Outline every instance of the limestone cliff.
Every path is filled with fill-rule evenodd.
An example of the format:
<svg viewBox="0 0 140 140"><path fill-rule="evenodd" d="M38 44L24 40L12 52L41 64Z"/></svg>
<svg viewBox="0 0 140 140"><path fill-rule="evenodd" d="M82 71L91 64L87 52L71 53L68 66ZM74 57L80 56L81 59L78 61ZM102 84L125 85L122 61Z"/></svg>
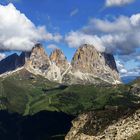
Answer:
<svg viewBox="0 0 140 140"><path fill-rule="evenodd" d="M74 55L74 56L71 63L72 68L70 72L65 75L64 80L66 82L77 83L89 84L91 83L98 84L102 81L97 80L99 79L106 82L115 84L120 83L120 79L119 75L113 55L104 53L101 53L96 50L94 46L85 44L78 48L78 49Z"/></svg>
<svg viewBox="0 0 140 140"><path fill-rule="evenodd" d="M40 45L42 44L36 44L35 47L33 47L32 51L30 53L26 53L25 56L25 65L27 69L34 70L38 70L40 72L44 73L48 68L51 64L48 56L45 52L44 48Z"/></svg>
<svg viewBox="0 0 140 140"><path fill-rule="evenodd" d="M81 46L76 52L73 58L72 63L73 71L77 71L78 70L83 73L88 73L96 76L103 79L109 80L110 82L114 82L116 80L120 81L115 61L113 55L109 54L103 53L98 52L94 47L94 46L89 45L85 44L86 45Z"/></svg>
<svg viewBox="0 0 140 140"><path fill-rule="evenodd" d="M45 50L41 44L36 44L31 51L32 52L23 52L20 56L16 55L13 56L14 59L8 58L0 62L1 65L3 65L1 69L0 70L3 72L2 70L7 71L13 70L19 67L23 66L29 71L35 74L39 74L42 75L48 79L59 83L68 84L99 84L103 83L116 84L120 83L119 73L118 73L115 61L113 55L99 52L93 46L85 44L78 48L72 59L71 63L68 62L65 56L61 50L60 49L56 49L52 52L50 56L49 57L45 51ZM11 64L12 64L11 68L5 68L4 65L5 62L10 63L12 60ZM10 66L8 65L6 64L6 66Z"/></svg>
<svg viewBox="0 0 140 140"><path fill-rule="evenodd" d="M51 62L56 64L56 66L58 66L60 68L61 72L62 75L69 66L69 64L66 57L60 49L56 49L54 50L53 51L50 56L50 60Z"/></svg>
<svg viewBox="0 0 140 140"><path fill-rule="evenodd" d="M140 132L140 110L135 111L133 112L129 110L115 110L109 111L111 110L107 110L103 111L99 111L98 113L92 112L85 113L81 115L72 122L73 126L67 135L65 139L66 140L127 140L131 137L139 132Z"/></svg>
<svg viewBox="0 0 140 140"><path fill-rule="evenodd" d="M56 64L52 62L47 54L41 44L36 44L35 46L30 53L24 53L26 54L25 57L25 68L31 72L33 72L35 74L39 74L45 77L51 81L59 82L60 84L61 80L61 73L60 69Z"/></svg>

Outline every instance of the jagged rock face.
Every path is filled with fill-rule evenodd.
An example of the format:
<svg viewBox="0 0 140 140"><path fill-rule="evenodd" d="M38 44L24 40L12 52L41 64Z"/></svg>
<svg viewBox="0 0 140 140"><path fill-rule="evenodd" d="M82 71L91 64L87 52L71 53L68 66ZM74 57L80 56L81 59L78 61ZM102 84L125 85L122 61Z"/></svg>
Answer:
<svg viewBox="0 0 140 140"><path fill-rule="evenodd" d="M26 61L26 68L30 69L34 69L39 71L43 73L47 70L50 65L50 61L48 55L46 54L44 48L40 45L42 44L36 44L34 48L32 50L30 54L26 54L26 59L25 57Z"/></svg>
<svg viewBox="0 0 140 140"><path fill-rule="evenodd" d="M56 49L51 53L50 57L50 61L60 68L62 75L64 71L68 68L69 64L66 57L60 49Z"/></svg>
<svg viewBox="0 0 140 140"><path fill-rule="evenodd" d="M113 110L111 111L103 111L98 113L92 112L85 113L80 115L72 122L73 126L67 135L65 139L66 140L124 140L128 139L139 132L140 132L140 110L136 110L138 111L134 112L134 109L131 113L128 109L128 112L127 110L120 112ZM121 117L120 115L121 113Z"/></svg>
<svg viewBox="0 0 140 140"><path fill-rule="evenodd" d="M54 63L50 60L49 56L46 54L44 48L40 45L42 44L38 44L36 45L35 46L30 53L31 54L27 53L26 54L25 65L26 69L33 73L42 75L48 79L52 81L58 82L61 83L61 72L60 67L59 67ZM56 61L58 65L58 63L59 61ZM57 60L57 58L55 59Z"/></svg>
<svg viewBox="0 0 140 140"><path fill-rule="evenodd" d="M41 44L36 44L33 48L31 52L24 52L19 56L15 54L10 58L5 59L0 62L1 70L0 68L0 73L3 73L7 71L14 70L19 67L24 66L29 71L35 74L39 74L44 76L49 80L65 84L99 84L103 83L103 84L107 83L112 84L117 84L120 80L115 61L113 55L98 52L94 47L95 46L88 45L84 45L79 48L76 52L72 60L71 64L68 62L65 56L60 49L55 49L51 54L49 58ZM6 63L5 65L5 61L6 59Z"/></svg>
<svg viewBox="0 0 140 140"><path fill-rule="evenodd" d="M113 55L109 54L103 53L98 52L94 47L95 46L84 44L86 45L81 46L76 52L73 58L71 63L72 67L72 71L75 72L80 71L78 72L84 73L103 79L105 79L111 83L115 82L116 81L120 81L119 75L118 72L115 61Z"/></svg>

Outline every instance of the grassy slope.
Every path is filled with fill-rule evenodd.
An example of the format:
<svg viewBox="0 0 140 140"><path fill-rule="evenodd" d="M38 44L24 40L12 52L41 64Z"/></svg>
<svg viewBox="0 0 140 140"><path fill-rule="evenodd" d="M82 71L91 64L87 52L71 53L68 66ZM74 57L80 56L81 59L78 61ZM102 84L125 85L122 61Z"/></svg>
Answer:
<svg viewBox="0 0 140 140"><path fill-rule="evenodd" d="M103 109L108 106L117 106L126 107L124 108L132 107L136 105L135 102L136 102L140 100L140 98L137 97L131 94L130 91L131 85L123 85L108 87L110 86L99 87L91 85L83 86L80 85L64 86L51 82L44 78L40 76L36 76L30 73L25 70L21 70L21 71L14 74L5 78L0 78L0 109L6 110L4 109L6 109L11 112L16 112L23 115L27 115L31 114L32 115L37 113L43 110L51 111L55 111L67 113L73 115L81 113L81 112L94 110ZM62 133L61 132L59 136L52 135L54 139L60 139L58 138L61 137ZM138 140L140 136L137 134L138 135L134 136L131 140ZM138 84L140 85L140 80L138 80L134 82Z"/></svg>
<svg viewBox="0 0 140 140"><path fill-rule="evenodd" d="M73 86L61 86L55 83L53 83L44 78L40 76L36 76L24 70L23 70L18 73L14 74L13 75L3 79L0 79L0 97L1 109L5 109L6 107L9 111L13 112L17 112L21 114L27 115L28 114L34 114L43 110L54 111L61 111L70 114L76 114L80 113L84 111L102 109L107 105L116 106L131 107L135 105L134 102L138 100L140 100L139 99L129 93L129 86L125 86L121 85L117 87L96 87L92 85L84 86L77 85Z"/></svg>

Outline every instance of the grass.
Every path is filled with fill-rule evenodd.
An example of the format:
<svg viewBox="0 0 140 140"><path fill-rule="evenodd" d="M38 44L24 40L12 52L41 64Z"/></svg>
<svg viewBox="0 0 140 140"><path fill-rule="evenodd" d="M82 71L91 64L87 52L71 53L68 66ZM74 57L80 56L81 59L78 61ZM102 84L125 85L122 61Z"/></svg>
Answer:
<svg viewBox="0 0 140 140"><path fill-rule="evenodd" d="M24 70L23 70L5 78L0 78L0 110L7 110L10 112L15 112L22 115L26 118L28 115L32 117L39 113L38 112L46 110L52 112L56 111L58 114L62 112L72 115L76 115L80 113L89 111L98 110L103 110L108 107L117 106L125 108L132 108L138 104L136 104L140 99L140 98L136 96L131 93L131 85L105 86L99 87L101 86L87 85L84 86L80 85L74 85L68 86L64 85L60 85L56 83L48 81L48 80L41 76L37 76L30 73ZM56 140L54 139L60 140L64 138L63 132L57 135L52 135L51 140ZM140 140L140 132L133 137L129 140ZM131 84L139 83L140 80L134 82ZM102 117L109 115L106 113L100 116L104 116ZM113 113L112 113L115 118L114 111ZM50 117L50 118L55 120L54 118ZM31 124L31 128L33 128ZM44 124L43 120L42 121ZM27 127L28 129L28 124Z"/></svg>
<svg viewBox="0 0 140 140"><path fill-rule="evenodd" d="M89 85L83 86L79 85L75 85L67 86L57 84L49 81L41 76L37 76L23 70L8 77L3 79L0 79L0 105L1 109L7 109L12 112L16 112L25 115L31 114L32 115L36 113L44 110L53 111L63 112L69 114L76 115L82 112L94 110L99 110L103 109L107 106L116 106L133 107L138 100L140 100L138 97L136 97L129 92L130 86L130 85L109 86L97 87L99 86Z"/></svg>

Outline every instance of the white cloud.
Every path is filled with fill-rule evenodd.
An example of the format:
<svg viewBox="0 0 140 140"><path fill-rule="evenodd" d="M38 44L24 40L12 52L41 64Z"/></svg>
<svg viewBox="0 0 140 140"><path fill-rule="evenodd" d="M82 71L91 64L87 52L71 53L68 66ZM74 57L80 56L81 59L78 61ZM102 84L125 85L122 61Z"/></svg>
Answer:
<svg viewBox="0 0 140 140"><path fill-rule="evenodd" d="M71 11L70 15L71 17L76 15L79 11L78 7L77 9L75 9L72 11Z"/></svg>
<svg viewBox="0 0 140 140"><path fill-rule="evenodd" d="M65 39L67 43L68 43L70 47L78 47L84 43L91 44L95 46L99 51L105 51L108 53L118 54L122 55L126 55L130 54L135 53L137 48L140 48L140 13L136 14L131 16L132 17L122 16L116 18L112 21L107 20L95 19L91 19L88 25L79 30L74 32L74 31L67 34Z"/></svg>
<svg viewBox="0 0 140 140"><path fill-rule="evenodd" d="M130 54L134 52L136 48L140 47L140 39L139 41L140 35L140 13L133 15L130 17L125 16L121 16L113 21L103 20L97 19L93 19L89 26L87 28L89 31L92 26L95 30L96 30L100 37L104 45L105 46L106 46L107 51L113 51L113 53L118 52L122 53L123 54Z"/></svg>
<svg viewBox="0 0 140 140"><path fill-rule="evenodd" d="M121 6L132 3L133 2L135 1L133 0L106 0L105 4L107 8L108 7L117 6Z"/></svg>
<svg viewBox="0 0 140 140"><path fill-rule="evenodd" d="M53 41L57 41L57 42L61 39L61 35L57 34L54 35L50 33L46 30L45 26L41 26L37 27L22 13L14 7L14 5L10 3L6 6L0 5L0 50L15 50L26 51L30 51L31 49L37 41L45 40L49 41L49 40Z"/></svg>
<svg viewBox="0 0 140 140"><path fill-rule="evenodd" d="M116 62L118 70L121 76L121 77L134 76L139 76L140 74L140 67L138 66L134 68L130 69L127 70L125 67L124 63L120 62L122 61L117 60Z"/></svg>
<svg viewBox="0 0 140 140"><path fill-rule="evenodd" d="M135 57L137 58L136 59L140 61L140 55L139 55Z"/></svg>
<svg viewBox="0 0 140 140"><path fill-rule="evenodd" d="M121 75L121 77L130 76L140 76L140 67L138 67L128 70L128 72Z"/></svg>
<svg viewBox="0 0 140 140"><path fill-rule="evenodd" d="M100 39L101 38L99 38L95 35L88 35L78 31L77 32L73 32L73 31L71 32L67 35L65 36L65 40L68 44L70 47L78 48L80 45L85 44L89 44L94 46L98 51L103 52L105 51L105 49Z"/></svg>
<svg viewBox="0 0 140 140"><path fill-rule="evenodd" d="M121 61L117 60L119 61L116 61L117 67L120 74L121 75L127 74L128 72L124 65Z"/></svg>
<svg viewBox="0 0 140 140"><path fill-rule="evenodd" d="M46 47L49 49L58 49L58 46L54 44L51 44Z"/></svg>
<svg viewBox="0 0 140 140"><path fill-rule="evenodd" d="M0 61L6 57L6 54L2 53L0 53Z"/></svg>
<svg viewBox="0 0 140 140"><path fill-rule="evenodd" d="M36 27L38 28L38 34L40 35L40 39L48 41L52 41L59 42L64 38L58 33L53 34L46 31L46 27L45 26Z"/></svg>
<svg viewBox="0 0 140 140"><path fill-rule="evenodd" d="M52 41L53 39L55 42L59 42L64 38L58 33L54 34Z"/></svg>
<svg viewBox="0 0 140 140"><path fill-rule="evenodd" d="M97 18L90 19L89 25L84 28L85 31L88 30L88 32L91 31L93 32L93 30L96 31L96 30L99 31L97 30L104 32L120 32L125 31L123 32L128 31L131 29L131 25L132 25L129 17L124 16L120 16L120 17L113 19L115 20L111 22L111 21L104 19L106 20L96 19Z"/></svg>

